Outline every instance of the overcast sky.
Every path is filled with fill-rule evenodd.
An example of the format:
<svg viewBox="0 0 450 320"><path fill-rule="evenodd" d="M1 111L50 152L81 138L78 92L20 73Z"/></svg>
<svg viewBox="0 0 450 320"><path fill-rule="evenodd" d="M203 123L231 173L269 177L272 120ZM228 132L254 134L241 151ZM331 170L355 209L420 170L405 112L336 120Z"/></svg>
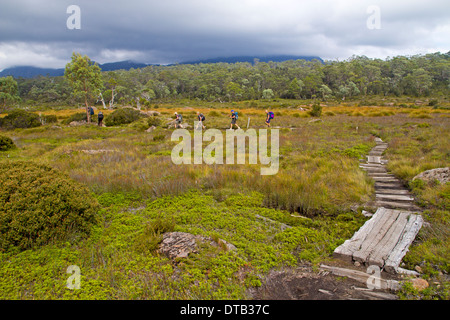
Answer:
<svg viewBox="0 0 450 320"><path fill-rule="evenodd" d="M346 59L355 54L384 59L389 56L421 54L435 52L448 52L450 48L450 0L318 0L314 1L292 0L160 0L0 0L0 70L10 66L27 65L42 67L64 67L70 60L72 52L79 52L100 63L128 60L149 63L174 63L190 60L241 55L270 55L275 54L319 56L326 60ZM80 7L80 29L69 29L66 21L75 17L66 11L71 4Z"/></svg>

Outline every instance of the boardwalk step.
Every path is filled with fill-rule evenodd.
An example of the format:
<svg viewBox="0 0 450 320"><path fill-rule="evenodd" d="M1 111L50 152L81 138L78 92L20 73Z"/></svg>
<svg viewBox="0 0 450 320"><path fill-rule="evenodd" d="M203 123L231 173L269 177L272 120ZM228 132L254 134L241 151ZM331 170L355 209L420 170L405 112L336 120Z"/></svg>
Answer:
<svg viewBox="0 0 450 320"><path fill-rule="evenodd" d="M387 170L383 167L363 167L361 166L359 167L368 173L377 173L375 172L383 173L387 173Z"/></svg>
<svg viewBox="0 0 450 320"><path fill-rule="evenodd" d="M392 201L384 201L378 200L374 204L378 207L383 207L391 209L401 209L411 211L418 211L418 207L411 203L398 202Z"/></svg>
<svg viewBox="0 0 450 320"><path fill-rule="evenodd" d="M381 157L388 145L379 138L375 138L377 145L370 151L366 163L360 163L359 167L366 171L367 175L375 181L375 201L365 205L378 207L376 213L355 233L351 239L347 240L334 251L334 257L350 261L357 261L370 266L374 265L384 269L389 272L394 273L400 270L399 265L422 225L422 216L413 213L421 211L414 203L414 198L404 186L402 182L392 174L387 172L385 165L387 161Z"/></svg>
<svg viewBox="0 0 450 320"><path fill-rule="evenodd" d="M410 195L410 193L408 190L404 189L383 189L379 188L376 190L376 194L396 195Z"/></svg>
<svg viewBox="0 0 450 320"><path fill-rule="evenodd" d="M392 176L375 176L371 178L376 182L396 182L400 183L400 181L396 178Z"/></svg>
<svg viewBox="0 0 450 320"><path fill-rule="evenodd" d="M382 170L386 172L387 172L387 170L384 166L380 164L374 165L365 164L361 164L359 167L364 170L367 171Z"/></svg>
<svg viewBox="0 0 450 320"><path fill-rule="evenodd" d="M384 199L389 201L393 200L394 201L402 201L400 202L407 201L411 202L415 200L414 199L412 196L404 195L394 195L380 194L376 194L376 198L379 199Z"/></svg>
<svg viewBox="0 0 450 320"><path fill-rule="evenodd" d="M395 176L389 173L385 172L368 172L368 175L373 178L382 178L386 177L387 178L393 178L397 180L398 180Z"/></svg>
<svg viewBox="0 0 450 320"><path fill-rule="evenodd" d="M375 185L375 189L404 189L406 190L402 183L398 181L394 182L376 182Z"/></svg>
<svg viewBox="0 0 450 320"><path fill-rule="evenodd" d="M388 209L381 206L369 221L367 221L354 235L351 239L345 241L342 245L335 249L333 255L337 258L353 261L358 261L367 265L374 265L384 269L388 272L394 273L398 270L401 260L407 252L410 245L419 231L422 225L422 220L421 216L405 211Z"/></svg>

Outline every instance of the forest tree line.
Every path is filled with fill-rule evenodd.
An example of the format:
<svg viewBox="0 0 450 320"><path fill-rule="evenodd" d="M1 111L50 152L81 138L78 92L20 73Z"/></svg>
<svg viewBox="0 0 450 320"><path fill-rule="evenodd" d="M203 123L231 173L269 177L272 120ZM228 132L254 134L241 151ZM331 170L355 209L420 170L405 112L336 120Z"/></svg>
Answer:
<svg viewBox="0 0 450 320"><path fill-rule="evenodd" d="M401 56L385 59L371 59L364 56L354 56L344 61L317 61L293 60L281 62L260 62L256 60L252 63L226 63L156 66L150 66L140 69L123 70L102 72L103 88L98 92L97 103L103 102L106 107L113 107L119 105L149 105L153 103L178 99L195 99L224 102L280 98L287 99L299 99L344 100L355 97L375 95L394 96L427 96L432 95L448 97L450 90L450 52L444 54L437 53L407 57ZM73 94L72 89L65 77L41 77L31 79L18 78L16 99L5 99L0 93L0 102L4 107L8 103L27 105L40 104L69 105L80 103ZM3 77L0 83L0 91L6 81Z"/></svg>

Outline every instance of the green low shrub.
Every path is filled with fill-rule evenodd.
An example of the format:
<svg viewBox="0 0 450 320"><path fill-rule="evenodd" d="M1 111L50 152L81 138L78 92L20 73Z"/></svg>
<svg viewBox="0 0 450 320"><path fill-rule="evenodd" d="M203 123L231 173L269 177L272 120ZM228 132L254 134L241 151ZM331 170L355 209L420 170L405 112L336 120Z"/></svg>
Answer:
<svg viewBox="0 0 450 320"><path fill-rule="evenodd" d="M31 128L41 126L40 117L36 114L22 110L16 110L11 112L6 116L4 118L0 118L0 127L7 129L26 128Z"/></svg>
<svg viewBox="0 0 450 320"><path fill-rule="evenodd" d="M157 127L161 126L162 122L162 120L160 118L156 116L152 116L147 119L147 123L149 127L153 126Z"/></svg>
<svg viewBox="0 0 450 320"><path fill-rule="evenodd" d="M86 112L80 112L82 113L77 113L72 115L68 118L63 121L63 124L69 125L71 122L76 122L87 121L87 116ZM97 114L96 116L95 114L90 117L91 118L91 122L97 122L98 120Z"/></svg>
<svg viewBox="0 0 450 320"><path fill-rule="evenodd" d="M105 124L108 126L118 126L131 123L138 120L144 116L140 111L130 108L122 108L116 110L108 116L105 119Z"/></svg>
<svg viewBox="0 0 450 320"><path fill-rule="evenodd" d="M14 247L20 250L24 250L59 241L73 242L90 233L91 227L97 222L96 213L99 206L97 201L92 197L87 189L60 172L44 165L37 164L33 162L16 161L14 162L3 162L0 166L0 210L0 250L8 250Z"/></svg>
<svg viewBox="0 0 450 320"><path fill-rule="evenodd" d="M46 124L55 123L57 122L57 116L55 115L45 115L41 117L42 123L42 124Z"/></svg>
<svg viewBox="0 0 450 320"><path fill-rule="evenodd" d="M310 111L309 112L310 115L314 117L320 117L322 113L322 108L319 103L318 105L317 103L312 106L312 110Z"/></svg>
<svg viewBox="0 0 450 320"><path fill-rule="evenodd" d="M13 149L17 148L16 147L12 139L8 137L0 135L0 151L7 151Z"/></svg>

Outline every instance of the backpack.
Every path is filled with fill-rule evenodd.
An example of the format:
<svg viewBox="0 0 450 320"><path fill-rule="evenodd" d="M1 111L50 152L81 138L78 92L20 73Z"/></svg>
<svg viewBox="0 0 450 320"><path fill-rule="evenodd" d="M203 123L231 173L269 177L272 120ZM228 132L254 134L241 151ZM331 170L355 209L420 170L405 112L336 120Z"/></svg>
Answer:
<svg viewBox="0 0 450 320"><path fill-rule="evenodd" d="M94 115L94 111L92 107L90 107L89 110L91 116Z"/></svg>
<svg viewBox="0 0 450 320"><path fill-rule="evenodd" d="M178 114L178 118L180 122L182 122L183 118L181 114Z"/></svg>
<svg viewBox="0 0 450 320"><path fill-rule="evenodd" d="M236 121L238 118L238 112L236 111L234 113Z"/></svg>
<svg viewBox="0 0 450 320"><path fill-rule="evenodd" d="M272 119L274 118L274 113L273 112L269 112L269 118Z"/></svg>
<svg viewBox="0 0 450 320"><path fill-rule="evenodd" d="M205 121L205 116L202 114L199 115L199 116L201 120L201 121Z"/></svg>
<svg viewBox="0 0 450 320"><path fill-rule="evenodd" d="M100 111L98 115L99 120L100 119L103 119L104 117L102 112Z"/></svg>

